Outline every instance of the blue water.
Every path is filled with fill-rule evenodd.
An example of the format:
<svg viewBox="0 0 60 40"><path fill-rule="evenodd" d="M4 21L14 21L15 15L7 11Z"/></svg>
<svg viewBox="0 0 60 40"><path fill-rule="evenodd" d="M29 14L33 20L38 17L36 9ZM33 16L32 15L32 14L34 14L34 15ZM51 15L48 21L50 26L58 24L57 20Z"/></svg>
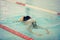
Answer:
<svg viewBox="0 0 60 40"><path fill-rule="evenodd" d="M10 28L24 34L34 39L35 40L60 40L60 16L53 14L49 13L39 10L34 9L21 6L7 1L3 0L0 1L1 2L1 6L0 15L1 13L0 20L0 24L2 24L9 27ZM39 1L35 0L16 0L18 1L32 5L44 8L51 10L53 10L59 12L60 12L60 0L37 0ZM15 22L18 21L21 16L25 16L23 15L29 15L34 19L36 20L38 25L42 26L43 28L47 28L50 32L50 34L46 34L45 31L42 30L44 29L40 29L32 30L37 33L41 33L44 35L42 36L38 36L29 32L27 29L27 26L20 22ZM24 39L19 37L15 35L0 28L0 40L24 40Z"/></svg>

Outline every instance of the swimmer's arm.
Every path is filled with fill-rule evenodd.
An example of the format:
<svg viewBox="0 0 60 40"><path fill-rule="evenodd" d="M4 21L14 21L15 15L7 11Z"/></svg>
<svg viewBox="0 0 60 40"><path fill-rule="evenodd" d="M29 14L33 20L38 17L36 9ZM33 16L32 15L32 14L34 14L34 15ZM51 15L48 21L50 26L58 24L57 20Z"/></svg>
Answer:
<svg viewBox="0 0 60 40"><path fill-rule="evenodd" d="M37 35L38 36L42 36L42 34L39 34L32 31L33 28L28 27L27 30L33 34Z"/></svg>
<svg viewBox="0 0 60 40"><path fill-rule="evenodd" d="M32 33L32 28L30 27L28 27L27 30Z"/></svg>
<svg viewBox="0 0 60 40"><path fill-rule="evenodd" d="M47 34L50 34L49 30L47 28L43 28L45 31L46 29Z"/></svg>
<svg viewBox="0 0 60 40"><path fill-rule="evenodd" d="M41 29L45 29L48 35L50 33L48 29L46 28L40 27Z"/></svg>

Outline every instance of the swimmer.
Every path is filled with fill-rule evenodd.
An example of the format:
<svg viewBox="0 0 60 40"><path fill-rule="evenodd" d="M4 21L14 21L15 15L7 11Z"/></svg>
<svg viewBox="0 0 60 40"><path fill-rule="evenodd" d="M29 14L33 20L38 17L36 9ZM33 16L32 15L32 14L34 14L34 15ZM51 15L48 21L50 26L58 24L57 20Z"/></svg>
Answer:
<svg viewBox="0 0 60 40"><path fill-rule="evenodd" d="M33 28L37 28L37 25L35 20L34 20L29 16L24 16L20 18L20 21L33 27Z"/></svg>
<svg viewBox="0 0 60 40"><path fill-rule="evenodd" d="M39 36L40 35L41 36L43 34L39 34L32 32L32 29L37 29L41 28L46 30L47 34L49 34L49 31L48 30L37 25L36 21L34 20L29 16L24 16L22 17L21 17L19 21L23 22L24 24L28 25L28 28L26 29L30 30L28 31L34 34Z"/></svg>

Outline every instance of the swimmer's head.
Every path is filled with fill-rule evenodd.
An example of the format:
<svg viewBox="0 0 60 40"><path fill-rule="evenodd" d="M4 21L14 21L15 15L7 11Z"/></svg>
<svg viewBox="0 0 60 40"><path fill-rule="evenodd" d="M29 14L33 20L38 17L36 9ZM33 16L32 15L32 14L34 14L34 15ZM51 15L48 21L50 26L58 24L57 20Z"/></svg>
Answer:
<svg viewBox="0 0 60 40"><path fill-rule="evenodd" d="M24 16L20 18L20 21L26 21L32 18L29 16Z"/></svg>

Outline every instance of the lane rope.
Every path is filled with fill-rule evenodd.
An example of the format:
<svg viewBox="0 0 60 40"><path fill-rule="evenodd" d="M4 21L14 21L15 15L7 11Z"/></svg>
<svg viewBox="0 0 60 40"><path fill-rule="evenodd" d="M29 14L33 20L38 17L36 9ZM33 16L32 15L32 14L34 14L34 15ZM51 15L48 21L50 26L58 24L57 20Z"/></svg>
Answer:
<svg viewBox="0 0 60 40"><path fill-rule="evenodd" d="M26 40L33 40L33 39L23 34L12 29L8 27L1 24L0 23L0 28L1 28L13 34L25 39Z"/></svg>
<svg viewBox="0 0 60 40"><path fill-rule="evenodd" d="M34 9L39 10L50 13L51 14L55 14L60 16L60 12L55 11L43 8L31 5L20 2L19 2L16 0L6 0L6 1L14 3L20 5L28 7Z"/></svg>
<svg viewBox="0 0 60 40"><path fill-rule="evenodd" d="M55 11L50 10L39 7L30 5L29 4L25 4L20 2L16 2L16 4L24 6L31 8L38 10L44 11L50 13L60 15L60 13L59 13Z"/></svg>

